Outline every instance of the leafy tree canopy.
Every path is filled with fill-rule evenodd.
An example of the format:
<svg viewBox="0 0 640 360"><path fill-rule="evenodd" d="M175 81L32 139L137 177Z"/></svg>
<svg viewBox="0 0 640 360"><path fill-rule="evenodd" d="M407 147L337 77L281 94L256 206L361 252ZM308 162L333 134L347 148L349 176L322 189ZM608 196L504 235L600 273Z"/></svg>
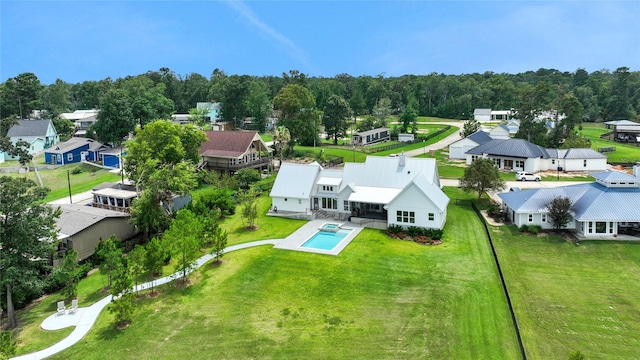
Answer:
<svg viewBox="0 0 640 360"><path fill-rule="evenodd" d="M478 200L480 200L482 194L488 191L499 191L505 188L505 182L500 177L499 171L494 165L492 159L480 157L475 160L465 169L463 177L460 180L460 185L463 191L468 192L474 191L478 192Z"/></svg>

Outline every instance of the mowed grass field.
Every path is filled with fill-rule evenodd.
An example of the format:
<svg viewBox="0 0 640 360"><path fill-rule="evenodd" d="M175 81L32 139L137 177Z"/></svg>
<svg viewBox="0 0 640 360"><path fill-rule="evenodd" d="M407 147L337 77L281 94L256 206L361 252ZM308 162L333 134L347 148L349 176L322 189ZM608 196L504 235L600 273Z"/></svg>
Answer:
<svg viewBox="0 0 640 360"><path fill-rule="evenodd" d="M52 359L206 359L217 357L228 359L267 358L381 359L394 358L516 359L520 356L515 334L487 242L480 229L480 222L469 207L450 206L448 218L449 224L442 246L427 246L388 238L382 231L366 229L338 256L331 256L275 249L265 246L229 253L221 266L206 265L191 276L193 284L187 287L171 285L163 287L158 298L137 300L138 309L129 328L118 331L113 324L113 315L104 310L91 332L79 343ZM448 189L457 197L464 196L456 189Z"/></svg>
<svg viewBox="0 0 640 360"><path fill-rule="evenodd" d="M640 359L640 302L637 297L640 292L640 242L594 241L583 241L576 245L556 236L530 236L521 234L513 226L493 227L493 238L515 310L527 354L529 359L566 359L571 351L579 350L589 359Z"/></svg>
<svg viewBox="0 0 640 360"><path fill-rule="evenodd" d="M591 149L597 150L601 147L615 146L616 150L605 154L608 162L636 162L640 161L640 147L632 145L609 140L601 139L600 135L613 131L604 128L604 123L582 123L583 129L578 132L591 141Z"/></svg>

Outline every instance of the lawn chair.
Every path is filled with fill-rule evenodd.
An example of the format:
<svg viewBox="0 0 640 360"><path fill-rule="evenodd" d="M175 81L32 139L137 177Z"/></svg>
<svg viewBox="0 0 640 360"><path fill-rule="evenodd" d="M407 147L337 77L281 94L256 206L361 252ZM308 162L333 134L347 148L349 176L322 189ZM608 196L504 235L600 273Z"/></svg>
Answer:
<svg viewBox="0 0 640 360"><path fill-rule="evenodd" d="M58 301L57 304L57 314L60 315L60 313L65 314L66 312L65 302L63 301Z"/></svg>
<svg viewBox="0 0 640 360"><path fill-rule="evenodd" d="M69 308L69 313L76 313L78 309L78 301L77 299L73 299L72 302L70 310Z"/></svg>

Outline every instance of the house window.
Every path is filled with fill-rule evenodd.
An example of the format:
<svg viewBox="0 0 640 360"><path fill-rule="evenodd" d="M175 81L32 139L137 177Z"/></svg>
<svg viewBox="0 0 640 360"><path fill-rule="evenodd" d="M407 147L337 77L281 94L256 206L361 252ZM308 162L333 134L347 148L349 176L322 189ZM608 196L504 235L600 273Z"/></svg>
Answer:
<svg viewBox="0 0 640 360"><path fill-rule="evenodd" d="M498 167L499 169L501 165L501 159L494 159L493 162L494 162L494 166Z"/></svg>
<svg viewBox="0 0 640 360"><path fill-rule="evenodd" d="M323 185L322 188L323 191L326 191L333 192L333 186L327 186Z"/></svg>
<svg viewBox="0 0 640 360"><path fill-rule="evenodd" d="M555 165L555 159L552 159L551 162L552 165Z"/></svg>
<svg viewBox="0 0 640 360"><path fill-rule="evenodd" d="M587 167L587 160L585 160L587 159L583 160L583 167Z"/></svg>
<svg viewBox="0 0 640 360"><path fill-rule="evenodd" d="M60 154L58 154L56 155L57 159L57 162L61 162L62 160L62 158Z"/></svg>
<svg viewBox="0 0 640 360"><path fill-rule="evenodd" d="M589 222L588 225L588 232L589 234L593 233L593 222Z"/></svg>
<svg viewBox="0 0 640 360"><path fill-rule="evenodd" d="M397 222L410 223L415 223L415 212L403 211L397 211Z"/></svg>
<svg viewBox="0 0 640 360"><path fill-rule="evenodd" d="M301 204L301 199L298 199L298 204Z"/></svg>
<svg viewBox="0 0 640 360"><path fill-rule="evenodd" d="M528 214L528 222L531 222L529 223L533 222L533 214Z"/></svg>
<svg viewBox="0 0 640 360"><path fill-rule="evenodd" d="M546 223L547 221L547 214L541 214L541 221L542 223Z"/></svg>
<svg viewBox="0 0 640 360"><path fill-rule="evenodd" d="M613 233L614 231L614 224L613 222L609 222L609 233Z"/></svg>
<svg viewBox="0 0 640 360"><path fill-rule="evenodd" d="M67 156L67 161L73 161L73 155L72 153L68 153Z"/></svg>
<svg viewBox="0 0 640 360"><path fill-rule="evenodd" d="M322 208L329 209L337 209L337 201L336 199L328 198L324 198L323 196L322 201Z"/></svg>
<svg viewBox="0 0 640 360"><path fill-rule="evenodd" d="M515 163L515 167L518 168L524 168L524 161L520 160L516 160Z"/></svg>
<svg viewBox="0 0 640 360"><path fill-rule="evenodd" d="M596 222L596 233L602 234L600 233L606 233L606 222Z"/></svg>
<svg viewBox="0 0 640 360"><path fill-rule="evenodd" d="M229 159L229 165L235 165L236 163L236 159Z"/></svg>
<svg viewBox="0 0 640 360"><path fill-rule="evenodd" d="M349 211L349 202L348 200L344 200L343 206L343 210L345 211Z"/></svg>
<svg viewBox="0 0 640 360"><path fill-rule="evenodd" d="M434 213L428 213L428 220L430 221L434 221Z"/></svg>

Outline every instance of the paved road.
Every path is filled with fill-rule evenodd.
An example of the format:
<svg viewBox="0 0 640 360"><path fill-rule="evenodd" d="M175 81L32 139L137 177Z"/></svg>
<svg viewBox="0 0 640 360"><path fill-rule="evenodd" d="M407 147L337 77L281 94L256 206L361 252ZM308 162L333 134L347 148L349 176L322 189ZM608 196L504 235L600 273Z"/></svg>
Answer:
<svg viewBox="0 0 640 360"><path fill-rule="evenodd" d="M44 320L41 327L46 330L56 330L72 326L76 327L69 336L48 348L32 353L12 358L16 360L38 360L46 358L62 351L72 346L81 340L89 331L93 326L98 316L105 307L111 302L113 297L109 295L88 307L80 308L73 314L53 314ZM247 248L264 245L274 245L282 239L270 239L257 241L235 245L225 248L224 253ZM174 274L139 285L133 288L134 292L154 286L165 284L181 277L182 273L174 273ZM212 255L206 255L197 260L195 268L199 268L214 258Z"/></svg>

